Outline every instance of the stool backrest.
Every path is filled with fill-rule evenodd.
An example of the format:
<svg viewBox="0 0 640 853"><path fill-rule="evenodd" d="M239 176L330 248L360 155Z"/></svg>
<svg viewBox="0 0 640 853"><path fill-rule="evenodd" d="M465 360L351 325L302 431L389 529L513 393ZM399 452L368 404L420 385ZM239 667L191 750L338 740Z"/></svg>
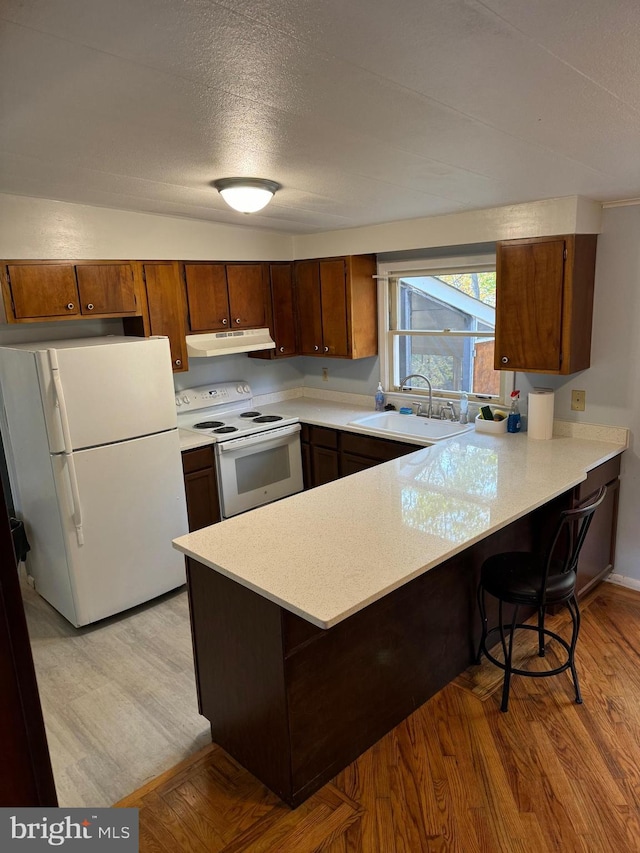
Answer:
<svg viewBox="0 0 640 853"><path fill-rule="evenodd" d="M561 558L563 564L562 573L577 571L579 556L596 509L602 504L607 492L607 486L602 486L588 505L561 512L559 522L547 554L544 577L542 580L541 597L544 604L546 586L549 574L553 561L558 559L558 552L564 540L566 544L566 550Z"/></svg>

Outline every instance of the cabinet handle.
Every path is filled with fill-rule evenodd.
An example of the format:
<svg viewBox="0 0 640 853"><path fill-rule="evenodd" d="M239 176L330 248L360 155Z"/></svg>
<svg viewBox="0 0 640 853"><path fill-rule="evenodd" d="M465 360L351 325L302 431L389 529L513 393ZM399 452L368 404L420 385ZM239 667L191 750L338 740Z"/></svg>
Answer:
<svg viewBox="0 0 640 853"><path fill-rule="evenodd" d="M175 359L174 363L175 365L175 366L179 367L183 364L182 363L181 359Z"/></svg>
<svg viewBox="0 0 640 853"><path fill-rule="evenodd" d="M93 310L94 308L94 304L90 303L86 305L88 311L89 310Z"/></svg>
<svg viewBox="0 0 640 853"><path fill-rule="evenodd" d="M314 351L319 351L319 346L317 345L314 346Z"/></svg>
<svg viewBox="0 0 640 853"><path fill-rule="evenodd" d="M280 346L279 349L279 350L282 354L283 352L284 354L285 348L284 346Z"/></svg>
<svg viewBox="0 0 640 853"><path fill-rule="evenodd" d="M241 319L240 318L236 318L235 322L239 325L241 323Z"/></svg>
<svg viewBox="0 0 640 853"><path fill-rule="evenodd" d="M324 352L328 352L329 351L329 347L327 346L324 347Z"/></svg>
<svg viewBox="0 0 640 853"><path fill-rule="evenodd" d="M75 306L74 303L68 303L66 307L69 310L74 310Z"/></svg>
<svg viewBox="0 0 640 853"><path fill-rule="evenodd" d="M501 363L506 364L509 362L509 358L507 356L503 356L501 359Z"/></svg>
<svg viewBox="0 0 640 853"><path fill-rule="evenodd" d="M228 320L226 319L228 318L223 318L222 321L222 325L227 325Z"/></svg>

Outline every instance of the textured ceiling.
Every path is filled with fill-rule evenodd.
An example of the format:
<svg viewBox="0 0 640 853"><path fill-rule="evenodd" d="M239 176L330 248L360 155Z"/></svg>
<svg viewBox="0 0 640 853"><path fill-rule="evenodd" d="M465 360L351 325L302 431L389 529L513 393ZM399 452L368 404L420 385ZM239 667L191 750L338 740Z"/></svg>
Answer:
<svg viewBox="0 0 640 853"><path fill-rule="evenodd" d="M112 207L269 228L294 233L322 231L568 195L581 195L601 201L640 197L640 3L631 0L258 0L0 0L0 191ZM267 177L284 185L263 213L247 217L230 210L209 184L214 178L240 175Z"/></svg>

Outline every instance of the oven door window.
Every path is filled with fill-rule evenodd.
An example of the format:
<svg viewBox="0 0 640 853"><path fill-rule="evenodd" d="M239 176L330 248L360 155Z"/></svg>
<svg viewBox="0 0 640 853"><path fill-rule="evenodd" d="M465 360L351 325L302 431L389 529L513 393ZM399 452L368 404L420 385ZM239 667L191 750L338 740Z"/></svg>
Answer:
<svg viewBox="0 0 640 853"><path fill-rule="evenodd" d="M236 484L238 495L244 494L291 478L290 457L288 444L260 451L255 451L248 455L235 459Z"/></svg>
<svg viewBox="0 0 640 853"><path fill-rule="evenodd" d="M258 440L250 436L248 441L235 441L223 442L216 446L216 452L219 494L223 517L226 518L301 491L303 487L299 424L275 434L266 434Z"/></svg>

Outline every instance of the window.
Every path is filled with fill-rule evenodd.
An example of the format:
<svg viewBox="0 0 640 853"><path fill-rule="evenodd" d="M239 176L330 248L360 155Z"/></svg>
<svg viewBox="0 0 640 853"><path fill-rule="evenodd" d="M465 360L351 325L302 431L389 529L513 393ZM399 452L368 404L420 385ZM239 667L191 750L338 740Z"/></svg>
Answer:
<svg viewBox="0 0 640 853"><path fill-rule="evenodd" d="M455 398L460 392L504 401L507 382L505 371L494 371L495 315L495 295L496 287L495 256L418 262L413 261L402 266L396 264L393 269L380 268L381 280L387 279L387 298L383 301L387 343L384 369L388 389L397 388L404 377L414 373L426 375L432 383L434 394ZM413 384L416 391L426 385L417 380Z"/></svg>

